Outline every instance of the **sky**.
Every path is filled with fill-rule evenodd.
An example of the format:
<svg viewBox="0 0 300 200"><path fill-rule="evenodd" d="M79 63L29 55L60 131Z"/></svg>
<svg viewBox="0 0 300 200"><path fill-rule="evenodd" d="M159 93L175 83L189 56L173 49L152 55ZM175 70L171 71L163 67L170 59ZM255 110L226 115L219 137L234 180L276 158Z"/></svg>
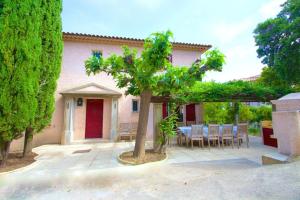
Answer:
<svg viewBox="0 0 300 200"><path fill-rule="evenodd" d="M192 43L209 44L221 50L226 55L226 63L223 68L223 72L208 72L205 77L206 81L215 80L213 81L221 82L258 75L263 67L256 53L256 48L253 36L253 32L257 24L269 18L275 17L280 10L280 5L286 0L63 0L63 10L62 14L63 24L63 31L70 32L139 38L145 38L154 32L170 30L173 32L175 41Z"/></svg>

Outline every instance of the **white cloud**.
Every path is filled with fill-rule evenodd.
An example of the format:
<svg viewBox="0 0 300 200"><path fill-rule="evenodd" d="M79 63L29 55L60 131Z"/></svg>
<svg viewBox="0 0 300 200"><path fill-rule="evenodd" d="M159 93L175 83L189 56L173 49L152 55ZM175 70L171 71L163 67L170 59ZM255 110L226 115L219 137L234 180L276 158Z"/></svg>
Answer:
<svg viewBox="0 0 300 200"><path fill-rule="evenodd" d="M224 43L228 43L232 41L239 36L244 33L248 31L255 25L255 22L252 17L249 17L237 23L233 23L223 22L218 23L213 26L213 33L220 42Z"/></svg>
<svg viewBox="0 0 300 200"><path fill-rule="evenodd" d="M260 9L259 10L260 15L264 18L266 19L269 18L275 17L280 11L282 9L280 5L281 5L287 0L270 0L270 1L262 5Z"/></svg>
<svg viewBox="0 0 300 200"><path fill-rule="evenodd" d="M210 72L206 74L205 80L207 81L212 80L216 80L220 82L223 82L236 79L245 78L252 76L259 75L263 66L260 62L260 61L257 57L256 51L256 47L253 45L246 43L243 44L240 44L228 47L223 50L223 51L226 56L226 63L223 67L223 68L222 72Z"/></svg>

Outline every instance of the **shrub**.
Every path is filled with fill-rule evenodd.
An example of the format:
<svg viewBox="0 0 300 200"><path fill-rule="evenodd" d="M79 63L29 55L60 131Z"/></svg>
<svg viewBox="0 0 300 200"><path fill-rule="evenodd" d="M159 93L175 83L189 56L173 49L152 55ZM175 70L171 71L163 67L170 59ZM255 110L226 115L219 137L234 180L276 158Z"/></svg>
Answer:
<svg viewBox="0 0 300 200"><path fill-rule="evenodd" d="M239 106L239 122L247 122L252 120L254 116L255 115L251 112L250 107L250 106L241 103Z"/></svg>
<svg viewBox="0 0 300 200"><path fill-rule="evenodd" d="M204 120L205 124L214 123L220 124L229 123L234 123L235 121L235 114L238 113L239 121L240 122L258 122L258 123L263 120L271 120L272 110L271 106L266 106L266 105L258 107L249 106L243 103L237 103L235 104L223 102L210 102L208 103L204 103Z"/></svg>
<svg viewBox="0 0 300 200"><path fill-rule="evenodd" d="M227 123L228 119L228 105L229 103L218 102L214 102L212 103L204 103L204 120L205 124L213 123L222 124Z"/></svg>
<svg viewBox="0 0 300 200"><path fill-rule="evenodd" d="M272 120L272 107L267 105L263 105L265 106L255 107L250 107L251 112L253 113L253 118L252 116L251 122L259 122L265 120Z"/></svg>

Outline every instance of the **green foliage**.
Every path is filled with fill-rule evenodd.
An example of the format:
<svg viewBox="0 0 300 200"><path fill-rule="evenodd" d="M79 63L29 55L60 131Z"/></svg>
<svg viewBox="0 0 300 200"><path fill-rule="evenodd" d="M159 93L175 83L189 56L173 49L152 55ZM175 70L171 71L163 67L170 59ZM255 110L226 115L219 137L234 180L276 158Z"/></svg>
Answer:
<svg viewBox="0 0 300 200"><path fill-rule="evenodd" d="M141 57L137 57L137 51L124 46L123 49L123 55L112 54L107 58L100 57L102 58L91 57L85 62L86 72L89 74L94 73L105 72L113 76L117 83L117 86L121 88L127 88L127 93L133 95L140 95L142 91L151 90L154 95L173 95L192 86L197 81L201 81L205 72L209 70L215 70L220 71L224 62L224 55L219 50L215 49L206 53L204 58L194 63L190 67L185 66L177 67L173 66L168 59L172 52L172 46L171 39L173 35L170 31L167 31L162 33L155 33L145 40L144 48L141 54Z"/></svg>
<svg viewBox="0 0 300 200"><path fill-rule="evenodd" d="M226 83L206 82L197 82L188 90L182 92L176 96L176 100L181 103L200 102L232 102L236 101L241 102L250 101L257 102L266 102L281 97L286 94L290 93L292 90L289 88L279 88L266 86L260 83L253 82L239 81L231 81Z"/></svg>
<svg viewBox="0 0 300 200"><path fill-rule="evenodd" d="M222 124L228 124L226 123L233 124L235 121L235 115L238 114L239 120L239 122L246 122L250 121L253 117L253 113L251 112L250 107L243 103L239 103L219 102L207 102L209 103L204 103L204 120L205 124L213 123Z"/></svg>
<svg viewBox="0 0 300 200"><path fill-rule="evenodd" d="M262 58L262 63L267 65L274 70L279 77L291 86L295 85L300 84L300 16L300 0L287 0L279 14L275 18L266 20L265 22L258 24L258 25L254 32L255 36L256 45L258 46L257 52L259 58Z"/></svg>
<svg viewBox="0 0 300 200"><path fill-rule="evenodd" d="M260 122L266 120L272 120L272 108L271 106L263 105L265 106L254 107L250 107L250 109L253 114L252 120L250 121L255 122Z"/></svg>
<svg viewBox="0 0 300 200"><path fill-rule="evenodd" d="M228 115L228 111L229 103L219 102L212 102L210 103L204 103L204 120L205 124L213 123L222 124L227 123Z"/></svg>
<svg viewBox="0 0 300 200"><path fill-rule="evenodd" d="M166 144L167 140L167 138L176 136L176 123L178 119L178 116L175 110L176 106L174 103L171 107L170 105L170 114L159 123L159 128L161 135L160 133L159 142L161 144Z"/></svg>
<svg viewBox="0 0 300 200"><path fill-rule="evenodd" d="M55 106L55 98L54 94L56 89L56 83L60 73L62 54L62 24L61 20L62 2L61 0L51 1L46 0L42 0L41 11L42 9L41 18L41 23L40 38L43 42L42 43L42 56L40 57L41 67L39 78L39 85L37 97L38 103L38 112L36 112L34 121L31 125L35 130L37 132L41 131L45 127L50 124L52 116Z"/></svg>
<svg viewBox="0 0 300 200"><path fill-rule="evenodd" d="M280 76L274 69L275 68L265 67L264 67L260 76L256 81L262 84L270 87L283 88L288 88L289 86L287 82L283 80Z"/></svg>
<svg viewBox="0 0 300 200"><path fill-rule="evenodd" d="M246 105L247 104L240 103L239 106L238 114L239 120L239 122L247 122L251 120L252 120L253 116L253 114L250 109L250 106Z"/></svg>
<svg viewBox="0 0 300 200"><path fill-rule="evenodd" d="M215 49L211 51L207 51L204 55L205 55L205 58L201 60L201 62L200 63L207 66L209 70L212 70L221 72L223 64L225 64L225 55L221 54L223 53L218 50L219 49Z"/></svg>
<svg viewBox="0 0 300 200"><path fill-rule="evenodd" d="M25 129L27 125L33 121L33 117L37 109L37 101L35 97L37 93L38 83L38 78L40 67L41 45L41 41L39 38L40 24L40 20L39 20L41 12L40 7L40 1L25 0L19 1L10 1L6 0L1 1L2 5L0 19L0 76L0 142L9 142L18 137Z"/></svg>

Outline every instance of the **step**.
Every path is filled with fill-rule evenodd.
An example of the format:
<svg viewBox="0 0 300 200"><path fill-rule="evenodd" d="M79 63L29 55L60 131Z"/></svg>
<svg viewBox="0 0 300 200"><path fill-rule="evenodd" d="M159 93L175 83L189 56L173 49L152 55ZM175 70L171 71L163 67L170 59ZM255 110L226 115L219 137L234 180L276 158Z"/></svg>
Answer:
<svg viewBox="0 0 300 200"><path fill-rule="evenodd" d="M264 165L277 164L281 164L288 163L290 159L290 157L286 155L278 153L268 153L270 154L266 154L262 156L262 164Z"/></svg>

